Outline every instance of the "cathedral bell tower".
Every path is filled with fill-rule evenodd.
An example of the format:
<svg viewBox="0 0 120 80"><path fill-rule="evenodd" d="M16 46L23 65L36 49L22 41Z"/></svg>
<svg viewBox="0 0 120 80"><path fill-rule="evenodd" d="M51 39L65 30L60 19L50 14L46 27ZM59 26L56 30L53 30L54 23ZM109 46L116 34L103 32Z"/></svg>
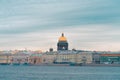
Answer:
<svg viewBox="0 0 120 80"><path fill-rule="evenodd" d="M59 39L57 44L57 48L58 52L60 50L68 50L68 43L66 37L64 37L64 33L62 33L62 35Z"/></svg>

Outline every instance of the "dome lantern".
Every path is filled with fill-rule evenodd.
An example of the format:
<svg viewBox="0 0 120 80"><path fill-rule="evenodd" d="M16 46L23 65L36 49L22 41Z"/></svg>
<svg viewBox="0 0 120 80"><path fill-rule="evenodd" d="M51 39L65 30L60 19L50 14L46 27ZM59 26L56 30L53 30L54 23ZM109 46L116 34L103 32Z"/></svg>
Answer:
<svg viewBox="0 0 120 80"><path fill-rule="evenodd" d="M59 41L63 41L67 42L67 40L65 36L64 38L64 33L62 33L62 35L59 39Z"/></svg>

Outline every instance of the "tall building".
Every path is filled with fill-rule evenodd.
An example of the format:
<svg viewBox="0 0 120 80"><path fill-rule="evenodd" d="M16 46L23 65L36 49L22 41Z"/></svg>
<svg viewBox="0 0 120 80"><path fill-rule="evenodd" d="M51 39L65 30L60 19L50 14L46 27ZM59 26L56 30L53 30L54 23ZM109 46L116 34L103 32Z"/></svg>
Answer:
<svg viewBox="0 0 120 80"><path fill-rule="evenodd" d="M64 37L64 33L62 33L62 34L58 41L57 45L57 49L58 51L61 50L68 50L68 43L66 37Z"/></svg>

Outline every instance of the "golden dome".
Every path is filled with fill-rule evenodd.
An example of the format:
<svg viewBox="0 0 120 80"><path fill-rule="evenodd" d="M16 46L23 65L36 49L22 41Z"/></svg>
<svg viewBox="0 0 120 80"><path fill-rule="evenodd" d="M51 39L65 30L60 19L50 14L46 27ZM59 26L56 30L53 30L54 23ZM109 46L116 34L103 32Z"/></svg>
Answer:
<svg viewBox="0 0 120 80"><path fill-rule="evenodd" d="M63 32L62 35L59 39L59 41L67 41L66 36L65 38Z"/></svg>

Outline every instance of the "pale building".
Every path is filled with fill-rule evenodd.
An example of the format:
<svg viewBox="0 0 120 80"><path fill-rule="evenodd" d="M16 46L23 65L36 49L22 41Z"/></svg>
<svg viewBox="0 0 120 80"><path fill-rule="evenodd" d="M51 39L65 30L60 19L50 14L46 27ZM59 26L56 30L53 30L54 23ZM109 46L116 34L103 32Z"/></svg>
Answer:
<svg viewBox="0 0 120 80"><path fill-rule="evenodd" d="M30 55L29 58L29 63L32 64L41 64L42 62L42 54L40 53L34 53Z"/></svg>
<svg viewBox="0 0 120 80"><path fill-rule="evenodd" d="M78 54L77 52L76 61L77 63L81 63L88 64L92 63L93 59L92 61L92 52L79 52Z"/></svg>
<svg viewBox="0 0 120 80"><path fill-rule="evenodd" d="M56 56L55 63L60 64L68 64L72 62L74 62L75 64L76 60L76 56L77 52L68 50L64 50L66 51L58 51L57 55Z"/></svg>
<svg viewBox="0 0 120 80"><path fill-rule="evenodd" d="M29 54L27 54L19 52L20 53L12 54L12 61L11 59L12 62L10 63L15 64L24 64L28 63L29 58Z"/></svg>
<svg viewBox="0 0 120 80"><path fill-rule="evenodd" d="M6 64L10 64L11 62L11 58L12 58L10 53L5 54L7 53L4 53L0 54L0 64L4 64L2 65Z"/></svg>
<svg viewBox="0 0 120 80"><path fill-rule="evenodd" d="M67 64L76 63L80 64L81 63L88 64L92 63L92 53L90 52L84 52L72 51L68 50L66 51L59 51L56 57L55 63L60 64Z"/></svg>
<svg viewBox="0 0 120 80"><path fill-rule="evenodd" d="M48 63L46 64L50 63L50 64L55 62L56 58L57 52L47 52L43 53L42 58L42 62L44 63Z"/></svg>
<svg viewBox="0 0 120 80"><path fill-rule="evenodd" d="M92 56L93 64L100 64L100 53L96 52L93 52Z"/></svg>

